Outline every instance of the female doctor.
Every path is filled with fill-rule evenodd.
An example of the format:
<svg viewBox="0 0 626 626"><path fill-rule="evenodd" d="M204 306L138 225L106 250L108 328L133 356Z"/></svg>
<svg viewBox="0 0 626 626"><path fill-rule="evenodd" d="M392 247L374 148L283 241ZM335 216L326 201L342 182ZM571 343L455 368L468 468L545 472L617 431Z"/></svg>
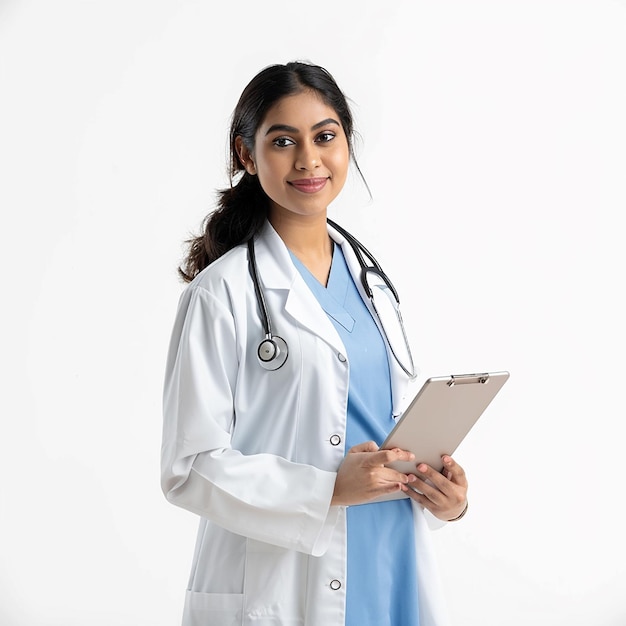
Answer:
<svg viewBox="0 0 626 626"><path fill-rule="evenodd" d="M300 62L266 67L246 86L233 113L230 135L232 185L220 192L218 209L206 217L203 234L189 242L189 253L179 271L188 284L180 299L166 366L162 460L162 488L169 501L201 516L184 609L184 626L278 625L441 626L447 623L436 574L426 515L443 520L458 520L467 509L467 482L461 466L445 455L443 473L420 463L414 476L385 467L391 460L413 460L409 451L378 449L400 411L407 384L415 372L398 311L388 304L394 288L370 254L347 232L327 220L327 208L344 187L353 152L353 120L345 97L326 69Z"/></svg>

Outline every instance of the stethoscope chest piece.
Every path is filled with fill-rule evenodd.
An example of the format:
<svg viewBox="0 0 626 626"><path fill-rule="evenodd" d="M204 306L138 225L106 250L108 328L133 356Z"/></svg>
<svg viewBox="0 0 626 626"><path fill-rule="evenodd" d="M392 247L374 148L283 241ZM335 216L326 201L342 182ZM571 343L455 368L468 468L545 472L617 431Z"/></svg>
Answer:
<svg viewBox="0 0 626 626"><path fill-rule="evenodd" d="M247 242L249 257L249 269L253 283L262 323L265 333L265 338L260 343L257 349L257 357L262 368L269 371L274 371L283 366L288 356L288 346L284 339L273 334L271 322L263 293L261 289L256 265L255 252L253 240L251 239Z"/></svg>
<svg viewBox="0 0 626 626"><path fill-rule="evenodd" d="M280 368L286 362L288 355L288 347L285 341L279 336L274 335L269 338L264 339L258 346L257 353L260 365L265 369L269 371L274 371Z"/></svg>

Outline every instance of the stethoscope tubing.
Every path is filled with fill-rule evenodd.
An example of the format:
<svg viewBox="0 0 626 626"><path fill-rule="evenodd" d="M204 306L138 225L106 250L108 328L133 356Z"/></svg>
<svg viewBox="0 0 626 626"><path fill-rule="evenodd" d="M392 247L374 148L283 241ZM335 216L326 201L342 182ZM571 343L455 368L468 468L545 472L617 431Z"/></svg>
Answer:
<svg viewBox="0 0 626 626"><path fill-rule="evenodd" d="M256 297L260 312L263 328L268 339L272 337L272 333L271 322L263 292L260 287L260 283L256 261L255 250L253 239L252 237L247 243L249 258L248 268L252 279Z"/></svg>
<svg viewBox="0 0 626 626"><path fill-rule="evenodd" d="M345 238L353 250L361 268L361 282L364 290L379 321L379 325L387 343L396 361L403 371L412 379L416 378L416 373L413 359L399 307L400 302L398 294L391 281L375 258L364 245L349 232L332 220L328 219L328 223ZM261 288L256 261L254 242L252 238L247 241L249 260L248 264L265 336L259 347L258 354L260 363L264 369L271 370L279 369L287 359L288 349L286 342L281 338L273 334L271 320L263 292ZM367 280L368 273L372 273L378 276L392 292L396 303L394 307L406 347L410 368L406 367L397 355L389 338L375 303L372 289ZM261 358L261 347L270 343L277 349L276 357ZM373 265L368 266L365 261L364 254Z"/></svg>
<svg viewBox="0 0 626 626"><path fill-rule="evenodd" d="M397 292L391 281L373 255L360 241L349 232L331 219L327 219L327 222L345 238L351 246L361 267L361 274L360 278L363 287L370 300L373 300L373 292L367 280L367 272L371 272L376 274L382 279L392 292L399 306L399 297ZM373 265L368 267L363 257L364 253Z"/></svg>

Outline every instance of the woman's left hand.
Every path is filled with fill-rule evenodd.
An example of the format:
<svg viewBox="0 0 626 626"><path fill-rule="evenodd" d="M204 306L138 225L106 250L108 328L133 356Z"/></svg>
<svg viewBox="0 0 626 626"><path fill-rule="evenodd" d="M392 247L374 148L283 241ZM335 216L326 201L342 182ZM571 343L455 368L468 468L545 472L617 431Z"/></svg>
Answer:
<svg viewBox="0 0 626 626"><path fill-rule="evenodd" d="M464 511L467 505L467 496L468 484L463 468L447 455L442 456L444 468L440 473L422 462L417 467L417 480L411 484L407 494L431 512L435 516L441 520L450 521L460 516ZM421 494L412 490L417 489Z"/></svg>

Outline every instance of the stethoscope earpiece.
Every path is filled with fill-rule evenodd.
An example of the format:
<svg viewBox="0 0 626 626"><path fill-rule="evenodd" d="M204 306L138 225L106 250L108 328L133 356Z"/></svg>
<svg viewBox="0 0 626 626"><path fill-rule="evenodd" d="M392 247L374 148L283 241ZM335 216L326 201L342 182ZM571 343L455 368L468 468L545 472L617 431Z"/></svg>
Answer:
<svg viewBox="0 0 626 626"><path fill-rule="evenodd" d="M257 354L260 363L263 368L269 371L274 371L280 368L286 362L288 355L288 347L285 341L280 336L273 336L264 340L258 345Z"/></svg>

